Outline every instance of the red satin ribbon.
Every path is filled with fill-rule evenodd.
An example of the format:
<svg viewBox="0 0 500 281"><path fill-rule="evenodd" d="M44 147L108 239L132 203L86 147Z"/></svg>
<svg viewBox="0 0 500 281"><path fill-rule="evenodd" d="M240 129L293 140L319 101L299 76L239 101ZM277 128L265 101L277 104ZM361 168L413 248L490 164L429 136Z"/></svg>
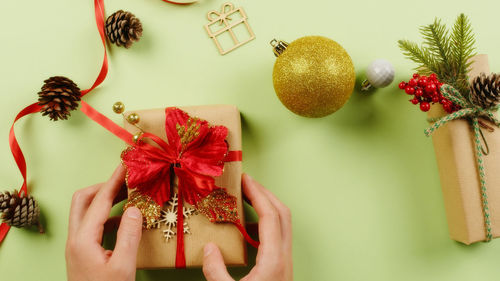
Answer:
<svg viewBox="0 0 500 281"><path fill-rule="evenodd" d="M237 162L242 161L242 151L240 150L238 151L229 151L224 160L224 162Z"/></svg>
<svg viewBox="0 0 500 281"><path fill-rule="evenodd" d="M184 2L178 2L167 0L161 0L167 3L179 5L190 5L197 2L197 1L182 3Z"/></svg>
<svg viewBox="0 0 500 281"><path fill-rule="evenodd" d="M255 248L258 248L260 244L260 242L254 240L250 237L242 223L238 219L238 221L234 223L234 224L238 229L248 243Z"/></svg>
<svg viewBox="0 0 500 281"><path fill-rule="evenodd" d="M104 51L103 61L100 72L93 85L88 89L82 91L81 94L82 97L90 92L102 83L105 79L107 75L108 71L108 65L106 45L105 25L104 4L103 0L94 0L94 10L97 28L100 35Z"/></svg>
<svg viewBox="0 0 500 281"><path fill-rule="evenodd" d="M14 124L21 118L30 114L40 112L42 108L38 103L33 103L19 112L14 121L11 127L9 137L9 142L12 154L23 177L23 183L19 193L20 196L23 191L26 195L28 194L27 185L27 171L25 158L15 136L14 129ZM105 43L104 20L104 7L103 0L94 0L94 9L97 27L99 32L104 49L104 56L102 66L100 72L93 85L88 89L82 91L81 94L82 97L89 93L103 82L106 77L108 70L108 65L106 48ZM101 124L100 122L92 118L101 114L84 102L82 100L82 105L81 110L88 116L97 122ZM9 231L11 227L4 223L3 222L0 226L0 243L2 242ZM104 120L101 117L96 119ZM123 131L120 135L124 135Z"/></svg>
<svg viewBox="0 0 500 281"><path fill-rule="evenodd" d="M14 121L11 127L9 135L9 143L11 151L23 178L23 183L21 188L19 191L19 195L24 192L27 194L27 171L25 158L15 136L14 129L14 125L16 121L23 117L32 113L40 112L41 108L37 102L28 106L19 112ZM0 243L2 242L9 231L11 226L3 222L0 226Z"/></svg>
<svg viewBox="0 0 500 281"><path fill-rule="evenodd" d="M133 135L129 132L115 123L111 120L93 108L85 102L81 100L81 106L80 110L91 119L121 139L125 142L130 145L134 145L133 139Z"/></svg>
<svg viewBox="0 0 500 281"><path fill-rule="evenodd" d="M179 185L178 198L177 221L177 241L176 256L176 260L175 267L178 268L185 268L186 266L185 251L184 239L184 235L183 206L184 203L183 192L181 192L181 185Z"/></svg>

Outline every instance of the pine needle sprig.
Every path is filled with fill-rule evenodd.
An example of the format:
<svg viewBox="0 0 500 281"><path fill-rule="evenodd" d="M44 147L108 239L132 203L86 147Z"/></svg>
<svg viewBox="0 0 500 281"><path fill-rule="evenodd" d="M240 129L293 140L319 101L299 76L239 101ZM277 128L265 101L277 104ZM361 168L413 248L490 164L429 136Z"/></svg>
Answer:
<svg viewBox="0 0 500 281"><path fill-rule="evenodd" d="M472 62L470 60L475 54L475 39L471 24L467 16L460 14L457 18L451 32L446 27L439 19L435 19L434 23L421 27L420 30L424 40L422 46L407 40L399 40L398 44L404 55L411 60L418 64L416 69L420 74L427 75L434 72L442 82L449 84L457 89L460 93L466 97L469 95L468 78L468 74Z"/></svg>
<svg viewBox="0 0 500 281"><path fill-rule="evenodd" d="M448 37L448 31L446 27L440 20L436 18L433 24L428 25L420 28L421 33L424 39L424 44L427 48L432 54L439 62L444 70L447 71L451 70L450 57L451 50L450 47L450 41Z"/></svg>
<svg viewBox="0 0 500 281"><path fill-rule="evenodd" d="M398 43L399 47L403 50L403 54L407 57L419 65L415 69L419 71L419 73L426 75L433 73L438 73L438 64L431 52L428 49L408 40L399 40Z"/></svg>
<svg viewBox="0 0 500 281"><path fill-rule="evenodd" d="M468 72L470 71L470 67L472 63L470 60L472 57L476 55L475 50L475 40L471 24L469 20L464 14L460 14L457 19L452 30L451 37L451 47L452 57L456 60L452 61L458 73L457 82L459 84L459 88L464 89L468 88Z"/></svg>

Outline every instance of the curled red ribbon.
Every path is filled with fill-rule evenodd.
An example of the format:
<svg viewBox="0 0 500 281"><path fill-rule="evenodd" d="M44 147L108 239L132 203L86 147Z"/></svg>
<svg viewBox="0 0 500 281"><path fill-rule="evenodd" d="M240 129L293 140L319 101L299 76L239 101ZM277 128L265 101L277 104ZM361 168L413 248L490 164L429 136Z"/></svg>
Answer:
<svg viewBox="0 0 500 281"><path fill-rule="evenodd" d="M190 5L197 2L198 1L186 2L179 2L167 0L161 0L167 3L179 5Z"/></svg>
<svg viewBox="0 0 500 281"><path fill-rule="evenodd" d="M9 144L14 158L23 177L23 183L19 192L19 196L23 192L28 195L27 184L27 171L25 158L15 136L14 130L14 126L17 121L23 117L30 114L40 112L42 108L38 103L34 103L21 110L16 117L11 127L9 137ZM100 72L92 86L88 89L82 91L81 94L82 97L89 93L103 82L106 77L108 70L107 51L106 53L104 25L105 20L104 15L104 7L103 0L94 0L94 9L97 27L99 32L104 50L104 57ZM3 241L9 230L10 226L3 222L0 226L0 243ZM82 108L85 105L90 108L87 104L82 101Z"/></svg>

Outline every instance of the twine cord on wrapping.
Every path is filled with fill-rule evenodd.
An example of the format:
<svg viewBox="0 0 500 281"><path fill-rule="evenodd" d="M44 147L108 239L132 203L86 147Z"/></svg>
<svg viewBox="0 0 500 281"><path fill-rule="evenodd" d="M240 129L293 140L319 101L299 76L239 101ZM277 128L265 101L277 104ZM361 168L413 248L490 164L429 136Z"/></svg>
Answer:
<svg viewBox="0 0 500 281"><path fill-rule="evenodd" d="M430 119L429 121L434 123L424 131L425 135L428 136L432 135L435 131L448 122L454 120L462 118L467 118L471 123L474 133L474 140L476 156L476 161L479 177L481 193L482 210L483 212L486 237L486 242L491 241L492 237L490 214L488 201L485 170L484 169L483 156L489 154L489 148L487 142L481 129L483 127L491 131L493 128L485 124L479 120L480 117L492 121L496 127L500 127L500 121L496 118L494 114L499 108L499 106L495 106L485 109L475 105L463 97L456 89L449 85L442 85L441 90L443 96L454 103L459 105L462 109L438 119ZM481 137L482 139L485 147L482 146Z"/></svg>

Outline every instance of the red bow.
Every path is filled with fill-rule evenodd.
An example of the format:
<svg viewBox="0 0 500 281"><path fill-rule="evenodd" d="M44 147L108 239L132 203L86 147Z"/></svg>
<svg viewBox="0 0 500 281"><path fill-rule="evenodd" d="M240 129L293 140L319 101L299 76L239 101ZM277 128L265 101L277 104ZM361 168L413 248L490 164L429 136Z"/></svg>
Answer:
<svg viewBox="0 0 500 281"><path fill-rule="evenodd" d="M191 117L182 110L175 108L167 108L165 125L168 143L157 136L147 133L142 136L152 139L160 148L151 145L138 144L122 152L122 160L127 169L127 184L129 188L134 188L142 194L150 196L155 202L161 206L170 199L171 185L171 170L178 176L178 189L185 201L195 206L203 198L207 196L216 189L221 188L216 186L214 177L222 175L225 157L228 151L228 146L225 140L228 130L223 126L210 126L207 121Z"/></svg>

